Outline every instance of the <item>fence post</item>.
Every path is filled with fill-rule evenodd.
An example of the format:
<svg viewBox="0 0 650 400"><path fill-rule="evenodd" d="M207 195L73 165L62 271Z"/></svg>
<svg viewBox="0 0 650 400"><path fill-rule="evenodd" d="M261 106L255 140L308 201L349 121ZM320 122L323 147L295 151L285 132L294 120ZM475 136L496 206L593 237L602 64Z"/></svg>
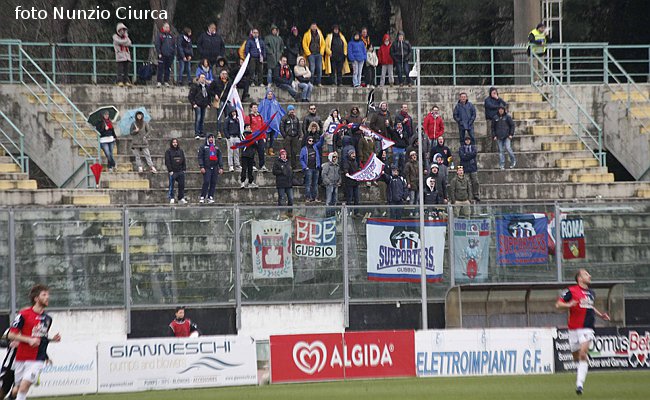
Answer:
<svg viewBox="0 0 650 400"><path fill-rule="evenodd" d="M453 82L453 86L456 86L457 79L456 76L456 48L453 48L452 51L452 72Z"/></svg>
<svg viewBox="0 0 650 400"><path fill-rule="evenodd" d="M92 48L92 59L93 65L92 78L92 82L97 85L97 60L96 55L97 57L96 51L96 47L93 43Z"/></svg>
<svg viewBox="0 0 650 400"><path fill-rule="evenodd" d="M348 209L345 203L342 205L343 227L343 277L344 299L344 324L345 328L349 328L349 307L350 303L349 284L349 270L348 266L349 262L348 255L349 248L348 247Z"/></svg>
<svg viewBox="0 0 650 400"><path fill-rule="evenodd" d="M235 293L236 315L236 330L238 333L241 329L241 314L242 310L241 293L241 245L240 241L241 233L240 210L236 204L234 207L235 241L234 243L235 257Z"/></svg>
<svg viewBox="0 0 650 400"><path fill-rule="evenodd" d="M603 52L603 82L604 84L608 84L608 60L606 55L604 51Z"/></svg>
<svg viewBox="0 0 650 400"><path fill-rule="evenodd" d="M16 250L15 246L16 242L15 237L15 215L14 209L10 209L9 212L8 228L9 238L9 267L10 275L9 279L10 289L10 317L12 322L16 314L17 310L16 303L17 305L17 290L16 267Z"/></svg>
<svg viewBox="0 0 650 400"><path fill-rule="evenodd" d="M129 232L129 211L124 205L123 210L123 218L122 222L123 226L123 249L124 271L124 295L126 318L126 330L127 334L131 334L131 276L130 253L129 245L130 241Z"/></svg>
<svg viewBox="0 0 650 400"><path fill-rule="evenodd" d="M448 219L449 232L448 239L449 256L450 270L450 285L451 287L455 286L455 252L453 231L455 220L453 212L453 206L450 204L447 205Z"/></svg>
<svg viewBox="0 0 650 400"><path fill-rule="evenodd" d="M51 47L51 62L52 80L55 84L56 82L56 44L52 44Z"/></svg>
<svg viewBox="0 0 650 400"><path fill-rule="evenodd" d="M9 83L13 83L13 66L12 45L10 42L8 45L8 57L9 77Z"/></svg>
<svg viewBox="0 0 650 400"><path fill-rule="evenodd" d="M19 60L18 58L19 64L19 80L22 84L23 82L23 68L22 57L23 53L22 44L20 44L18 49L19 55Z"/></svg>
<svg viewBox="0 0 650 400"><path fill-rule="evenodd" d="M557 201L556 201L554 205L555 225L555 233L554 231L556 247L555 248L555 253L557 273L557 281L562 282L563 273L562 272L562 252L561 225L561 209Z"/></svg>
<svg viewBox="0 0 650 400"><path fill-rule="evenodd" d="M132 82L136 82L137 80L137 46L133 46L133 63L132 61L133 67L133 75Z"/></svg>
<svg viewBox="0 0 650 400"><path fill-rule="evenodd" d="M571 65L570 52L571 48L567 46L566 51L566 56L567 68L566 66L567 74L567 83L570 84L571 84Z"/></svg>
<svg viewBox="0 0 650 400"><path fill-rule="evenodd" d="M494 50L493 46L490 50L490 55L491 75L491 86L494 86L495 84L495 69L494 62L495 64L494 57Z"/></svg>

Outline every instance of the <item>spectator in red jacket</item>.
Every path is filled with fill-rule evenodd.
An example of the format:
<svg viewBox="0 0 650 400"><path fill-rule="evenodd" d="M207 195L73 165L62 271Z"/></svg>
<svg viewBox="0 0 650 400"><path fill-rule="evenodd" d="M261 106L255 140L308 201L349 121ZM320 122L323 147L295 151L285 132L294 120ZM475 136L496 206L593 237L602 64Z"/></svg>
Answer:
<svg viewBox="0 0 650 400"><path fill-rule="evenodd" d="M435 104L428 115L424 118L424 130L431 143L431 147L436 146L436 139L444 134L445 127L444 126L444 122L442 117L439 113L439 108Z"/></svg>
<svg viewBox="0 0 650 400"><path fill-rule="evenodd" d="M381 65L381 69L380 86L384 87L386 75L388 75L388 78L390 86L393 86L394 82L393 69L393 60L390 54L391 43L389 34L385 34L381 45L377 53L379 65Z"/></svg>
<svg viewBox="0 0 650 400"><path fill-rule="evenodd" d="M258 110L258 104L254 102L250 104L250 114L244 117L245 125L250 125L251 132L254 133L257 131L261 130L264 124L264 120ZM261 139L256 143L260 170L262 172L268 171L265 165L265 159L266 139ZM257 170L254 166L253 170Z"/></svg>

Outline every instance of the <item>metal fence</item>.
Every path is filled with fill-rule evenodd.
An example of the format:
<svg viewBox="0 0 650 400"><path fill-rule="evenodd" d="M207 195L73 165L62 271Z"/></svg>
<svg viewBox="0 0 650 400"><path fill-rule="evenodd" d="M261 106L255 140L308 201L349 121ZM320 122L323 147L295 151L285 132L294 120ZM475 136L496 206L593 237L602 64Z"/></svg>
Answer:
<svg viewBox="0 0 650 400"><path fill-rule="evenodd" d="M11 312L26 304L28 288L39 281L51 286L51 307L68 309L105 308L145 308L179 304L223 305L266 304L334 302L344 304L347 312L349 303L396 302L421 302L422 296L419 282L385 282L369 280L367 266L368 220L389 218L397 209L404 218L417 218L417 208L380 206L338 207L294 206L292 215L316 218L332 215L336 218L336 256L332 258L312 258L293 255L293 278L261 279L254 277L252 223L257 220L283 221L289 210L281 207L235 206L228 207L116 208L22 208L0 209L0 310ZM488 258L487 276L478 276L481 282L530 282L571 281L577 268L588 268L596 280L635 280L626 288L627 296L647 298L650 294L650 202L603 204L559 204L475 205L468 209L471 218L490 221L488 254L479 255ZM497 259L496 221L509 214L565 214L583 219L586 244L586 258L566 261L552 252L546 260L536 265L500 265ZM443 301L446 293L453 285L473 282L467 268L467 249L454 246L461 209L450 206L425 209L426 220L440 219L446 227L442 281L426 285L428 301Z"/></svg>
<svg viewBox="0 0 650 400"><path fill-rule="evenodd" d="M508 85L529 83L528 58L525 45L513 46L420 46L421 54L422 85ZM19 48L23 48L49 75L54 82L75 83L114 83L116 74L113 45L109 43L58 43L24 42L13 40L0 40L0 82L11 82L19 80L18 72L21 59ZM608 69L609 62L607 52L623 67L636 82L648 82L650 75L650 45L611 45L607 43L565 43L550 45L547 60L548 65L565 83L600 83L613 82L616 78ZM153 46L149 44L137 44L132 47L132 76L137 77L137 68L145 62L155 61L150 58L150 52ZM228 45L226 57L233 65L238 58L237 51L239 46ZM174 63L172 77L177 77L178 64ZM197 50L194 66L198 65L199 59Z"/></svg>

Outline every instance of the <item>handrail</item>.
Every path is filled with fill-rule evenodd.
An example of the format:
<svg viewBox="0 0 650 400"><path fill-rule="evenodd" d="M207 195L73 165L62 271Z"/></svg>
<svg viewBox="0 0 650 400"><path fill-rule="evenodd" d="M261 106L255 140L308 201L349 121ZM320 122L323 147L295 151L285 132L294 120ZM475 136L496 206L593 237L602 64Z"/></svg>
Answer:
<svg viewBox="0 0 650 400"><path fill-rule="evenodd" d="M100 150L99 133L89 139L96 139L97 143L96 150L96 157L93 155L94 151L90 151L83 144L79 142L79 136L88 137L84 133L80 124L86 124L87 118L59 87L54 82L20 45L19 47L19 62L20 82L24 85L40 104L48 110L48 114L52 112L52 105L58 110L72 126L72 133L61 121L57 121L63 130L72 140L75 145L81 149L84 154L84 161L80 167L76 168L65 182L63 186L67 185L76 174L82 166L86 165L86 182L91 173L88 167L89 160L94 162L100 158ZM26 60L39 74L41 78L45 80L47 87L45 89L25 66L23 60ZM29 77L32 84L36 85L40 90L47 98L47 103L42 100L40 96L36 93L24 79L25 74ZM72 116L65 110L54 100L53 95L57 95L62 97L65 105L72 109Z"/></svg>
<svg viewBox="0 0 650 400"><path fill-rule="evenodd" d="M635 93L639 94L642 100L646 105L650 105L650 99L647 95L637 84L634 80L620 64L611 54L606 48L604 51L608 66L610 61L617 67L626 80L625 84L626 98L626 115L636 119L643 128L648 128L643 119L631 112L631 89L634 89ZM607 71L619 86L623 86L614 73L611 72L607 66ZM646 118L650 118L650 114L647 114L644 110L643 115ZM609 80L605 83L611 88Z"/></svg>
<svg viewBox="0 0 650 400"><path fill-rule="evenodd" d="M440 84L462 85L467 84L528 84L528 58L525 53L526 43L512 46L418 46L413 48L421 50L422 76L425 85ZM605 42L583 43L565 43L547 45L555 72L562 81L568 84L579 82L603 82L608 72L603 71L605 63L603 50L607 49L614 55L623 49L632 56L622 56L619 62L637 82L650 80L650 44L612 45ZM84 83L113 83L115 79L114 65L115 61L112 43L65 43L21 42L24 49L36 49L31 54L35 61L41 65L54 82L59 82L63 76L69 82ZM149 51L154 47L150 44L133 44L132 49L132 64L130 74L136 78L138 65L149 60ZM13 77L9 53L0 54L0 79L11 81ZM227 58L235 65L237 45L227 45ZM173 77L178 78L178 63L173 62ZM56 50L63 48L73 55L64 57ZM193 63L195 67L200 58L197 50ZM68 64L68 69L64 71L60 66L61 61ZM17 43L15 41L0 40L0 43Z"/></svg>
<svg viewBox="0 0 650 400"><path fill-rule="evenodd" d="M531 52L530 63L530 70L531 84L552 106L557 113L563 115L563 119L567 121L578 138L591 152L599 162L600 166L606 166L605 154L603 150L602 129L599 125L584 108L568 88L537 54ZM564 100L558 95L558 87L569 100L569 104L559 105L558 101ZM591 132L580 119L585 119L590 126L598 132L595 138ZM538 71L535 64L541 66L542 72ZM552 96L543 89L544 88L550 89ZM572 124L572 117L576 120Z"/></svg>
<svg viewBox="0 0 650 400"><path fill-rule="evenodd" d="M29 173L29 158L25 156L24 147L24 135L20 130L5 113L0 110L0 116L5 120L18 136L18 143L16 143L8 133L0 126L0 131L3 135L6 141L12 145L8 148L4 142L0 142L0 146L4 149L6 154L17 164L19 165L22 173ZM12 149L20 155L14 155Z"/></svg>

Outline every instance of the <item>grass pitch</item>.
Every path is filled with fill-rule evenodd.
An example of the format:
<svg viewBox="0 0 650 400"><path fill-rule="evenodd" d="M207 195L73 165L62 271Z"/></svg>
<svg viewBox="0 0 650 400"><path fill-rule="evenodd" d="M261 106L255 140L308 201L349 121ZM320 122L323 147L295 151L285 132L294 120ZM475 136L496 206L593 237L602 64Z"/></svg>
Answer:
<svg viewBox="0 0 650 400"><path fill-rule="evenodd" d="M58 397L57 400L212 400L242 400L246 399L265 400L286 400L290 399L325 400L394 400L417 399L446 400L458 399L499 400L519 399L534 400L563 399L578 398L582 399L633 400L646 400L650 398L650 371L612 372L592 372L588 374L583 396L579 397L575 394L575 374L567 373L550 375L438 378L370 380L301 384L282 384L257 387L253 386L204 389L158 391L118 394L107 394L87 396Z"/></svg>

